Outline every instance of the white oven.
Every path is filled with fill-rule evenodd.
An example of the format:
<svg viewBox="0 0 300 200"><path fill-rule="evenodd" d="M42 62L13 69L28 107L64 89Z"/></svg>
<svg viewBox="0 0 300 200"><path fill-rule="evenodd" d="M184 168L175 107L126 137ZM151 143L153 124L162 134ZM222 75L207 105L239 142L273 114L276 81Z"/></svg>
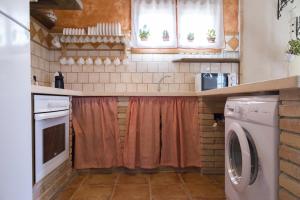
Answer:
<svg viewBox="0 0 300 200"><path fill-rule="evenodd" d="M34 121L35 125L34 134L34 141L35 171L35 183L39 182L44 177L50 173L59 166L65 161L69 158L69 109L70 105L69 101L69 97L63 96L57 96L35 95L34 98Z"/></svg>

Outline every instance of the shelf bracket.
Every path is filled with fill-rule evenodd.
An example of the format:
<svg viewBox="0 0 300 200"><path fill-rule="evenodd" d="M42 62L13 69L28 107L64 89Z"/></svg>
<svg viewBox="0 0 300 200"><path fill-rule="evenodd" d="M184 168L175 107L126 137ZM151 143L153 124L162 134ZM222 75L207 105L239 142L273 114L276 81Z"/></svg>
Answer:
<svg viewBox="0 0 300 200"><path fill-rule="evenodd" d="M292 3L295 1L293 0L278 0L277 15L277 19L279 19L282 15L281 13L286 6L287 6L289 2Z"/></svg>
<svg viewBox="0 0 300 200"><path fill-rule="evenodd" d="M296 39L300 39L300 16L296 17L296 30L295 28L296 34Z"/></svg>

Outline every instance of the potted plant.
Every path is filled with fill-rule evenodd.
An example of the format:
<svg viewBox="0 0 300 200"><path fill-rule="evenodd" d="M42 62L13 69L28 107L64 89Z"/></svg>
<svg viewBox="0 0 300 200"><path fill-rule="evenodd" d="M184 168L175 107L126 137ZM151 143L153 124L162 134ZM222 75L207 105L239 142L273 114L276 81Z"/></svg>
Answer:
<svg viewBox="0 0 300 200"><path fill-rule="evenodd" d="M190 32L187 37L187 38L189 42L193 42L195 38L194 33Z"/></svg>
<svg viewBox="0 0 300 200"><path fill-rule="evenodd" d="M214 29L208 29L207 35L207 39L209 43L215 43L216 37L216 33Z"/></svg>
<svg viewBox="0 0 300 200"><path fill-rule="evenodd" d="M150 32L148 28L147 29L147 25L144 25L142 29L139 30L139 36L142 41L147 41L150 35Z"/></svg>
<svg viewBox="0 0 300 200"><path fill-rule="evenodd" d="M288 42L289 46L289 48L287 52L288 59L289 65L289 75L300 75L300 39L295 39L297 40L291 40Z"/></svg>
<svg viewBox="0 0 300 200"><path fill-rule="evenodd" d="M163 33L163 41L169 41L170 40L168 31L166 30L164 30Z"/></svg>

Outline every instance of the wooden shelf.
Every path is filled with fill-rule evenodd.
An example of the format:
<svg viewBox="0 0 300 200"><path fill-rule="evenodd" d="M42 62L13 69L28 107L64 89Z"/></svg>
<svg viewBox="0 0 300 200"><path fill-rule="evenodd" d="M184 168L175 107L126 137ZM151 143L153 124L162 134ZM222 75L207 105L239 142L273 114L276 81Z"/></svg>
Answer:
<svg viewBox="0 0 300 200"><path fill-rule="evenodd" d="M240 60L239 59L231 58L181 58L183 59L173 60L173 62L178 63L240 63Z"/></svg>

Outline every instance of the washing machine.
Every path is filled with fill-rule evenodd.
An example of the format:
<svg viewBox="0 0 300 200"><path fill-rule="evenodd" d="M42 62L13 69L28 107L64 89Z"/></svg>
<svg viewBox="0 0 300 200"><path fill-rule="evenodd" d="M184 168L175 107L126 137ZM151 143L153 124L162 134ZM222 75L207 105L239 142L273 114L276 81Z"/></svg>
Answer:
<svg viewBox="0 0 300 200"><path fill-rule="evenodd" d="M278 195L279 158L278 152L279 140L278 111L278 96L274 95L268 96L240 97L228 98L225 107L225 183L225 192L228 200L278 200Z"/></svg>

